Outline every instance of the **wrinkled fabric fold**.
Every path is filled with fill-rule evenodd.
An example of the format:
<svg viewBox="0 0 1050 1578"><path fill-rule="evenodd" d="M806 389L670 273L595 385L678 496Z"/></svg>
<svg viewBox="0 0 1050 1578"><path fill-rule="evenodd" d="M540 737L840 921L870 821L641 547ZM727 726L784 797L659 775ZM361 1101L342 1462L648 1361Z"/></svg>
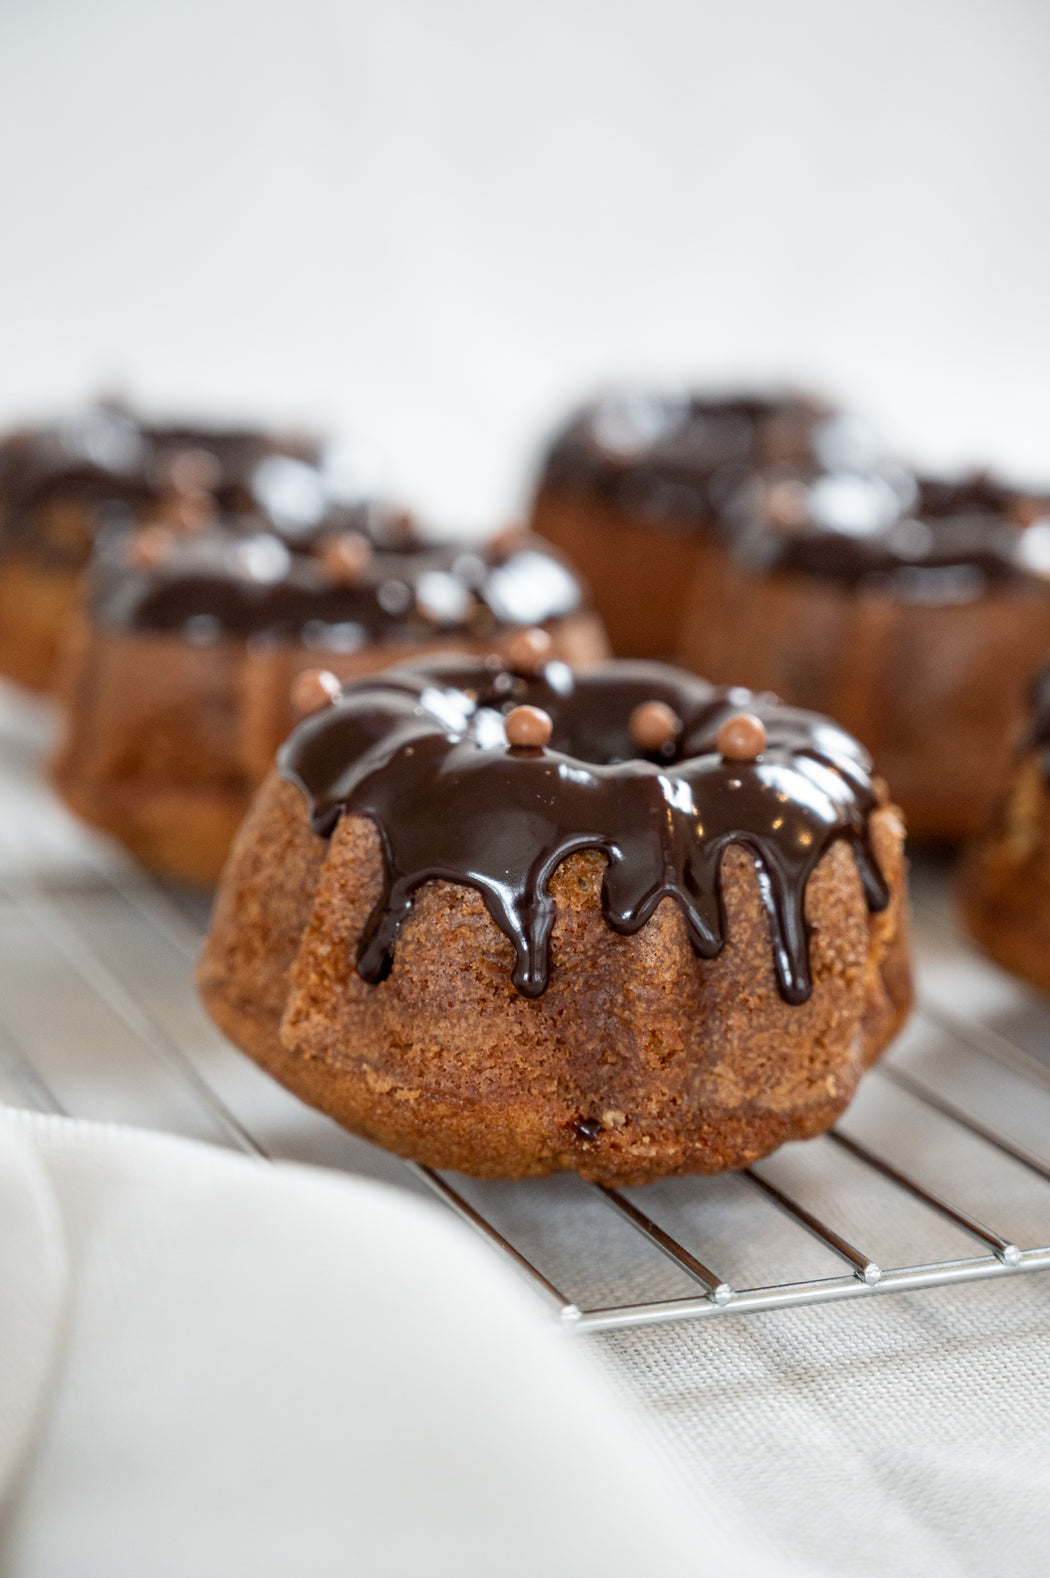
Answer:
<svg viewBox="0 0 1050 1578"><path fill-rule="evenodd" d="M698 1571L712 1560L754 1577L774 1571L770 1557L717 1511L697 1522L678 1496L666 1494L635 1420L600 1382L590 1354L554 1329L531 1293L455 1220L435 1205L373 1183L288 1165L268 1166L195 1143L138 1131L0 1109L0 1220L5 1292L0 1393L6 1406L16 1376L24 1396L0 1415L0 1461L10 1502L0 1565L8 1578L109 1578L361 1574L529 1574L543 1570L625 1574Z"/></svg>

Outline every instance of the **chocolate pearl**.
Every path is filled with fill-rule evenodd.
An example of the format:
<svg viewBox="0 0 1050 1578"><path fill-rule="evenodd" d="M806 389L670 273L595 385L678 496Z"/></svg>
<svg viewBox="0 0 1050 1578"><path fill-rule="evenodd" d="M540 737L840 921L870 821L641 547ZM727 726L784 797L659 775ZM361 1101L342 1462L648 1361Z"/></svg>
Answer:
<svg viewBox="0 0 1050 1578"><path fill-rule="evenodd" d="M131 540L128 550L129 563L140 569L151 570L157 568L170 553L173 541L172 531L163 525L154 524L141 528Z"/></svg>
<svg viewBox="0 0 1050 1578"><path fill-rule="evenodd" d="M329 539L322 544L319 555L322 565L332 580L339 585L353 585L365 574L372 559L372 548L367 538L356 532L348 532Z"/></svg>
<svg viewBox="0 0 1050 1578"><path fill-rule="evenodd" d="M218 459L212 452L200 447L191 447L180 451L169 459L165 468L165 477L169 486L178 493L210 492L217 488L222 480L222 468Z"/></svg>
<svg viewBox="0 0 1050 1578"><path fill-rule="evenodd" d="M677 714L662 701L652 700L636 706L630 715L629 730L632 742L642 750L655 751L673 743L681 733L682 723Z"/></svg>
<svg viewBox="0 0 1050 1578"><path fill-rule="evenodd" d="M502 563L523 547L529 536L528 528L521 524L512 524L502 530L489 540L487 546L489 555L495 563Z"/></svg>
<svg viewBox="0 0 1050 1578"><path fill-rule="evenodd" d="M408 510L402 509L392 513L389 519L389 528L392 545L404 549L411 549L418 541L418 528L415 516Z"/></svg>
<svg viewBox="0 0 1050 1578"><path fill-rule="evenodd" d="M1020 496L1012 502L1008 512L1010 519L1018 525L1025 528L1050 515L1050 504L1035 497Z"/></svg>
<svg viewBox="0 0 1050 1578"><path fill-rule="evenodd" d="M805 524L809 516L809 491L805 483L799 480L783 480L768 486L765 497L765 508L770 523L776 528L784 530L797 529Z"/></svg>
<svg viewBox="0 0 1050 1578"><path fill-rule="evenodd" d="M419 544L419 531L415 517L407 510L382 506L372 512L369 529L378 545L392 552L410 551Z"/></svg>
<svg viewBox="0 0 1050 1578"><path fill-rule="evenodd" d="M292 683L291 699L294 710L302 717L318 712L338 699L341 693L341 687L338 678L330 671L319 668L301 671Z"/></svg>
<svg viewBox="0 0 1050 1578"><path fill-rule="evenodd" d="M513 709L505 718L504 725L508 743L511 747L524 748L541 748L546 746L551 738L553 727L551 718L544 710L528 705L521 705Z"/></svg>
<svg viewBox="0 0 1050 1578"><path fill-rule="evenodd" d="M719 728L716 741L717 748L726 761L749 762L756 760L763 752L767 743L766 729L759 718L749 713L738 713L727 718Z"/></svg>
<svg viewBox="0 0 1050 1578"><path fill-rule="evenodd" d="M177 492L167 497L163 505L163 519L181 531L194 532L202 530L215 515L215 504L210 494L201 490L187 490Z"/></svg>
<svg viewBox="0 0 1050 1578"><path fill-rule="evenodd" d="M549 633L539 626L521 631L511 639L506 648L506 664L514 672L526 675L532 674L542 667L550 657L552 642Z"/></svg>

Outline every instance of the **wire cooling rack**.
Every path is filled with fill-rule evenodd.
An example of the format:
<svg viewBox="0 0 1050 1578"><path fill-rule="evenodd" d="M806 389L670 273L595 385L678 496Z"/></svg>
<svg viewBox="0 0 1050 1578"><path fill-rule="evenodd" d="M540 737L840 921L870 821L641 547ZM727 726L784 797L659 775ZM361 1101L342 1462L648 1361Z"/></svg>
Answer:
<svg viewBox="0 0 1050 1578"><path fill-rule="evenodd" d="M446 1176L384 1156L305 1109L223 1041L195 1002L191 972L207 919L202 901L148 879L107 847L76 830L39 782L44 737L32 715L8 701L0 709L0 1099L50 1112L130 1122L226 1144L260 1159L305 1160L433 1191L516 1266L569 1329L600 1332L674 1321L698 1321L1026 1274L1050 1269L1050 1011L965 950L952 934L945 874L927 870L916 894L925 991L911 1028L862 1086L862 1094L832 1133L726 1178L673 1180L641 1190L620 1191L565 1178L509 1185Z"/></svg>

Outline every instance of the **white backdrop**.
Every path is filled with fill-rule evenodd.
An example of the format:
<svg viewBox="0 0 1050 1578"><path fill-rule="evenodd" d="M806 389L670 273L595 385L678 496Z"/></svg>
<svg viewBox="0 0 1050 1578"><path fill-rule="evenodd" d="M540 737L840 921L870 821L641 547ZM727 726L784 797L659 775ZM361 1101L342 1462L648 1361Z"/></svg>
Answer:
<svg viewBox="0 0 1050 1578"><path fill-rule="evenodd" d="M1050 7L1045 0L634 0L65 0L0 0L0 418L67 403L115 379L159 409L194 406L348 424L388 456L393 483L444 520L477 523L514 507L530 448L567 401L616 376L786 375L815 381L874 410L904 448L932 463L982 459L1050 478L1050 91Z"/></svg>

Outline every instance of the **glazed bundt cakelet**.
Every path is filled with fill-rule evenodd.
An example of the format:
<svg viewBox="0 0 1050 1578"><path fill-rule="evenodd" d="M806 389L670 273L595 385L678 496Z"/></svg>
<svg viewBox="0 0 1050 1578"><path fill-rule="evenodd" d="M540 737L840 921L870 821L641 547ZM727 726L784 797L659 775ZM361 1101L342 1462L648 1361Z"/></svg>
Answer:
<svg viewBox="0 0 1050 1578"><path fill-rule="evenodd" d="M1006 780L1012 743L1024 715L1024 687L1050 646L1050 507L1046 499L979 474L949 482L920 478L892 459L864 421L801 396L719 399L621 392L585 409L559 434L544 463L534 510L535 528L568 551L589 581L616 653L672 659L716 681L771 689L789 702L833 715L866 745L905 814L911 837L956 842L983 826Z"/></svg>
<svg viewBox="0 0 1050 1578"><path fill-rule="evenodd" d="M858 437L851 423L811 396L792 393L705 394L624 389L612 392L579 410L555 437L542 463L533 510L533 528L568 554L587 580L617 656L678 659L681 630L693 587L717 541L723 499L746 475L770 465L808 463L815 453L869 452L871 436Z"/></svg>
<svg viewBox="0 0 1050 1578"><path fill-rule="evenodd" d="M969 848L960 871L959 892L963 917L972 936L999 965L1046 992L1050 992L1050 669L1044 671L1036 684L1028 723L1015 757L1012 777L1001 803L984 834Z"/></svg>
<svg viewBox="0 0 1050 1578"><path fill-rule="evenodd" d="M481 546L427 544L416 537L403 513L372 506L357 513L357 530L345 530L345 511L281 534L255 516L205 518L192 494L191 505L136 531L116 534L103 541L89 575L84 607L70 641L63 686L65 733L54 767L55 783L74 812L120 839L147 866L196 884L213 884L255 787L270 769L277 748L298 719L293 702L297 673L321 665L345 679L366 673L413 654L456 647L485 652L540 620L551 652L570 661L591 661L605 655L605 639L579 583L555 551L521 533Z"/></svg>
<svg viewBox="0 0 1050 1578"><path fill-rule="evenodd" d="M640 1183L671 1174L740 1168L784 1142L823 1132L849 1103L861 1074L905 1020L911 1000L902 825L860 746L827 720L657 664L612 662L573 673L532 639L503 659L441 656L338 687L333 675L311 675L308 700L319 709L292 733L234 843L198 977L208 1011L231 1039L300 1096L372 1141L430 1166L507 1179L568 1169L608 1183Z"/></svg>
<svg viewBox="0 0 1050 1578"><path fill-rule="evenodd" d="M31 689L45 690L51 687L64 630L75 602L80 577L102 520L113 513L140 511L149 495L144 473L144 447L140 428L123 409L102 404L75 420L49 427L16 429L0 439L0 673Z"/></svg>
<svg viewBox="0 0 1050 1578"><path fill-rule="evenodd" d="M715 678L773 690L795 704L829 713L863 741L903 810L912 838L957 841L984 825L1007 779L1013 742L1022 724L1028 680L1050 646L1050 504L981 475L951 483L917 479L884 468L866 472L842 470L771 472L751 480L727 505L724 545L693 589L680 647L683 662Z"/></svg>
<svg viewBox="0 0 1050 1578"><path fill-rule="evenodd" d="M346 525L352 524L365 490L343 447L325 447L318 441L249 429L150 425L119 403L101 402L76 418L56 424L18 429L0 440L0 673L28 687L43 690L53 687L69 621L78 599L83 572L100 531L115 523L139 523L177 512L189 521L217 507L236 513L261 512L278 530L293 535L317 513L317 497L323 495L328 516L343 511Z"/></svg>

